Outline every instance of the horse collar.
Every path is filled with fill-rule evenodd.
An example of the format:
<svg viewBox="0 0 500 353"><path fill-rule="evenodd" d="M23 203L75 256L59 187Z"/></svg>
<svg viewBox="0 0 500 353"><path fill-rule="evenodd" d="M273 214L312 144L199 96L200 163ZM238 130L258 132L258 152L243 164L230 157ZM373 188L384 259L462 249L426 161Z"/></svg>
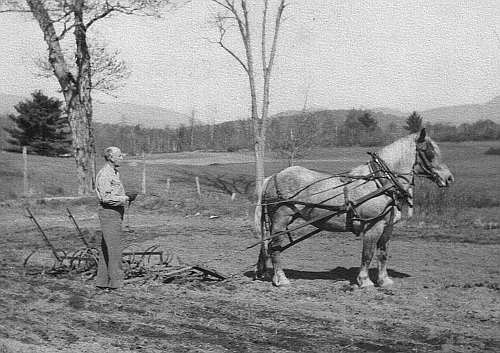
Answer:
<svg viewBox="0 0 500 353"><path fill-rule="evenodd" d="M376 181L378 180L381 185L384 186L390 182L394 188L391 196L399 199L404 198L407 202L411 197L410 193L406 190L399 180L398 178L401 178L408 182L403 176L397 174L386 164L384 160L379 157L376 153L368 152L372 157L372 161L368 162L374 172L373 173ZM378 176L376 175L382 173L382 176Z"/></svg>

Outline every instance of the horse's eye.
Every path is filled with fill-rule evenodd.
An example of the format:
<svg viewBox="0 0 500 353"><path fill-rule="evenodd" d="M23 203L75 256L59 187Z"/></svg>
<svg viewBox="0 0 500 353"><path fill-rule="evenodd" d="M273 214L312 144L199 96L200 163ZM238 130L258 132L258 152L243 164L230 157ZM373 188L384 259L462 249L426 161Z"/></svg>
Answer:
<svg viewBox="0 0 500 353"><path fill-rule="evenodd" d="M426 148L423 150L426 157L429 161L432 161L435 157L435 150L432 144L427 144Z"/></svg>
<svg viewBox="0 0 500 353"><path fill-rule="evenodd" d="M434 153L428 149L427 148L424 152L426 157L428 160L432 160L434 157Z"/></svg>

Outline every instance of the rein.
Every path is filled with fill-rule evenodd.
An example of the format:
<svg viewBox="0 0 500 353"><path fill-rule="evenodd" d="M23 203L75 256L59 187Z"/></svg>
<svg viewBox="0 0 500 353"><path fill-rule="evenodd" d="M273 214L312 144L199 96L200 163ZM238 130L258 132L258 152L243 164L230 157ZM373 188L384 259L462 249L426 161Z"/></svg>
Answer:
<svg viewBox="0 0 500 353"><path fill-rule="evenodd" d="M300 205L323 209L331 211L325 215L321 215L293 228L275 234L262 240L267 241L307 226L341 214L346 214L346 228L352 232L354 221L369 222L381 219L390 214L390 218L389 223L393 224L395 212L394 207L400 208L398 201L406 202L412 208L411 200L412 196L404 187L398 178L402 178L407 182L412 183L415 172L414 169L418 162L418 154L409 179L401 174L396 174L378 154L373 152L367 152L372 156L372 160L368 164L372 171L370 174L362 176L351 176L344 173L336 176L350 179L342 185L335 187L337 188L344 187L345 205L341 206L311 203L289 199L284 199L276 202L266 203L261 203L261 206L267 206L275 204L288 204L294 208L296 213L301 214L301 211L296 208L295 205ZM380 214L370 218L360 218L356 213L356 208L368 200L385 195L391 198L390 199ZM354 201L349 200L347 186L353 182L353 180L364 180L367 182L373 181L382 184L376 190ZM297 240L290 243L287 247L295 244L319 232L320 228ZM276 189L277 193L280 198L284 196ZM424 153L419 148L416 153ZM248 247L250 248L259 244L260 242ZM337 197L343 194L338 194Z"/></svg>
<svg viewBox="0 0 500 353"><path fill-rule="evenodd" d="M367 152L372 156L372 159L369 163L374 171L374 175L380 172L384 175L377 180L381 179L392 183L391 187L394 187L394 192L398 199L404 199L407 203L412 197L409 191L405 189L401 183L398 178L401 178L408 182L413 178L410 177L410 180L400 174L396 175L396 173L390 169L386 162L377 155L377 153L371 152ZM379 167L379 171L375 171L375 167ZM413 169L411 174L409 176L413 176Z"/></svg>

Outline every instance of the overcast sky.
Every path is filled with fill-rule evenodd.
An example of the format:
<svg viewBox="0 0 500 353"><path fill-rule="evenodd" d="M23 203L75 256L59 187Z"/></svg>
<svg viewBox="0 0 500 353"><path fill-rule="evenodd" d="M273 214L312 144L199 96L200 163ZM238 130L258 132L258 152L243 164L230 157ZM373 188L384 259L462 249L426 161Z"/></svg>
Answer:
<svg viewBox="0 0 500 353"><path fill-rule="evenodd" d="M320 0L289 0L290 6L286 9L273 80L271 113L302 108L307 99L307 106L313 108L341 109L387 107L407 112L424 110L442 106L487 102L500 94L500 0L374 0L348 1ZM208 0L195 0L192 4L159 20L144 18L121 17L105 20L94 31L107 39L111 47L119 50L132 71L132 77L117 99L96 94L95 99L103 101L113 100L158 106L189 114L194 108L200 120L230 120L249 116L249 96L246 75L233 58L208 39L215 39L214 27L209 22L212 17ZM0 93L28 96L39 88L49 95L57 95L56 79L37 79L33 58L45 54L46 48L41 31L36 23L12 14L0 14Z"/></svg>

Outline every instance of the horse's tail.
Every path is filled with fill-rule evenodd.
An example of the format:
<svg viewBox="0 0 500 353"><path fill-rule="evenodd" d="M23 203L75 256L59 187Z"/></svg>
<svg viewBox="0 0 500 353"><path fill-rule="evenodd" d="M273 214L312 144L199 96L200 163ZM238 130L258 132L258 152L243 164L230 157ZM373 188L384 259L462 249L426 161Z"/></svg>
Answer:
<svg viewBox="0 0 500 353"><path fill-rule="evenodd" d="M262 189L258 196L255 212L254 223L256 234L260 240L261 244L258 261L255 268L254 275L254 279L266 278L267 274L267 261L269 257L268 246L269 240L265 240L269 236L268 232L269 228L269 220L265 194L269 183L270 177L264 179Z"/></svg>
<svg viewBox="0 0 500 353"><path fill-rule="evenodd" d="M264 179L261 191L258 195L257 204L255 209L254 222L254 226L257 237L261 240L266 239L266 227L265 227L267 220L267 208L265 194L269 183L270 177Z"/></svg>

